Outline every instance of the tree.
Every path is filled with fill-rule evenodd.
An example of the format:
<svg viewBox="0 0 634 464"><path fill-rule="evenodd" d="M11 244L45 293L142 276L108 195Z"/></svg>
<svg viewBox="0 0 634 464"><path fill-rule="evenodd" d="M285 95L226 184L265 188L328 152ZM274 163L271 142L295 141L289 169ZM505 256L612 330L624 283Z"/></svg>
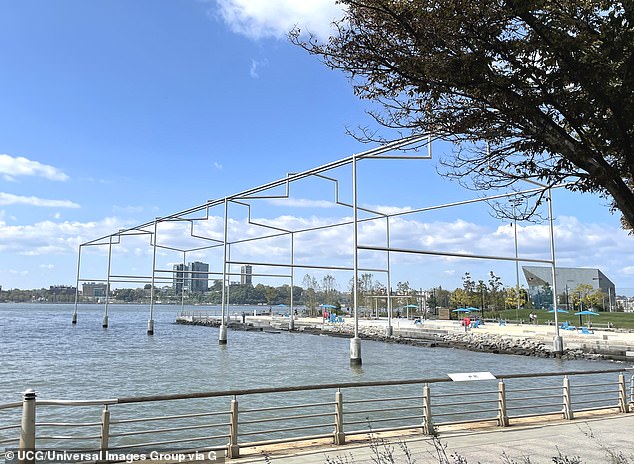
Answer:
<svg viewBox="0 0 634 464"><path fill-rule="evenodd" d="M409 134L431 134L465 144L446 164L449 174L475 189L505 188L523 179L532 179L549 186L565 182L570 190L593 192L609 199L612 209L621 210L624 227L634 227L634 6L630 0L491 0L341 0L345 13L336 36L323 43L311 36L306 40L297 29L291 33L291 40L319 57L332 69L342 70L351 80L356 96L380 103L373 115L379 124ZM540 192L522 215L527 218L537 207L545 191ZM367 130L357 136L365 140L385 140L382 136Z"/></svg>
<svg viewBox="0 0 634 464"><path fill-rule="evenodd" d="M309 315L312 316L316 315L317 299L318 283L315 277L311 275L306 274L303 279L304 292L305 298L305 304L309 312Z"/></svg>

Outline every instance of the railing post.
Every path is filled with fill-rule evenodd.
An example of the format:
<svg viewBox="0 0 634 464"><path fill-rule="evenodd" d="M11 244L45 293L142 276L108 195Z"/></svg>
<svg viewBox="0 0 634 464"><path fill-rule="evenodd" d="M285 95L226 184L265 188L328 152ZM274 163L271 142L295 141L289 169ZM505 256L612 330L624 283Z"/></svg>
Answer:
<svg viewBox="0 0 634 464"><path fill-rule="evenodd" d="M634 375L632 375L630 379L630 405L631 409L634 409Z"/></svg>
<svg viewBox="0 0 634 464"><path fill-rule="evenodd" d="M428 383L423 386L423 421L422 425L423 433L427 435L433 435L433 428L431 408L431 391Z"/></svg>
<svg viewBox="0 0 634 464"><path fill-rule="evenodd" d="M105 457L108 450L109 442L110 413L107 403L102 411L101 420L100 450L102 457Z"/></svg>
<svg viewBox="0 0 634 464"><path fill-rule="evenodd" d="M228 446L228 450L227 454L229 458L239 458L238 431L238 402L235 396L231 402L230 419L230 441Z"/></svg>
<svg viewBox="0 0 634 464"><path fill-rule="evenodd" d="M629 413L629 405L627 399L627 393L624 374L621 372L619 375L618 384L619 382L619 408L620 412L625 413Z"/></svg>
<svg viewBox="0 0 634 464"><path fill-rule="evenodd" d="M564 375L563 384L563 409L562 413L564 419L573 420L574 417L572 408L571 393L570 381L568 377Z"/></svg>
<svg viewBox="0 0 634 464"><path fill-rule="evenodd" d="M498 415L497 419L498 421L498 425L502 427L507 427L509 424L509 419L507 413L506 403L505 386L504 381L500 380L498 384Z"/></svg>
<svg viewBox="0 0 634 464"><path fill-rule="evenodd" d="M337 445L341 445L345 444L344 419L343 400L343 396L341 390L337 390L335 397L335 420L334 443Z"/></svg>
<svg viewBox="0 0 634 464"><path fill-rule="evenodd" d="M21 430L19 444L19 450L30 451L32 453L26 453L22 455L22 459L18 460L19 464L35 464L35 456L33 452L35 451L35 429L36 407L36 392L31 389L27 389L23 394L23 406L21 422Z"/></svg>

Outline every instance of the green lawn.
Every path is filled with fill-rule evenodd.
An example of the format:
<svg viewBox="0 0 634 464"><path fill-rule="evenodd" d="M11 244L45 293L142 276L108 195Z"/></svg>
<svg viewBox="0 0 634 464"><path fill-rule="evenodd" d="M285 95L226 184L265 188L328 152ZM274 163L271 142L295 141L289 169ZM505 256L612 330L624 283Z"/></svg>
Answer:
<svg viewBox="0 0 634 464"><path fill-rule="evenodd" d="M600 316L590 316L593 324L603 327L609 322L616 328L621 328L634 329L634 313L612 312L599 312ZM485 318L500 318L510 320L520 319L529 324L529 315L533 310L521 309L518 311L514 310L508 310L492 312L485 312ZM558 316L559 323L566 321L573 325L579 325L579 316L575 315L572 310L568 313L559 313ZM537 315L539 324L545 324L549 321L554 321L554 313L549 313L543 310L534 310ZM583 325L587 324L587 316L582 316Z"/></svg>

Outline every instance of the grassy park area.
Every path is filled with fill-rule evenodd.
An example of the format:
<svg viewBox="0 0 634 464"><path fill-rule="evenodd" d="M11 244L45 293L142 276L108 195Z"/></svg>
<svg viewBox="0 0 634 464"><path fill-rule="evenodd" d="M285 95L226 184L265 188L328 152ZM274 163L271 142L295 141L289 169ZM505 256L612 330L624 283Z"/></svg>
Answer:
<svg viewBox="0 0 634 464"><path fill-rule="evenodd" d="M586 326L589 317L592 325L597 328L605 328L609 322L613 328L634 329L634 313L614 312L598 312L599 316L581 316L582 325ZM519 311L514 309L500 311L495 311L496 317L511 321L518 320L522 320L526 323L529 323L529 314L534 311L537 315L538 324L554 324L554 313L549 313L548 311L540 310L520 309ZM558 319L559 323L567 321L572 325L580 325L580 316L574 314L574 310L567 313L558 313ZM484 318L494 317L493 315L485 313Z"/></svg>

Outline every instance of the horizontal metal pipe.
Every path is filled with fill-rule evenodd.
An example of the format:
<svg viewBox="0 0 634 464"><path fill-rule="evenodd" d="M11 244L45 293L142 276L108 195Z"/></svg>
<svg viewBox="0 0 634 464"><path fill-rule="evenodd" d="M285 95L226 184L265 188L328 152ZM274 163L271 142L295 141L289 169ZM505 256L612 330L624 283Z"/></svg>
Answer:
<svg viewBox="0 0 634 464"><path fill-rule="evenodd" d="M168 444L183 443L191 442L196 441L205 441L217 439L221 439L228 438L230 434L221 435L200 437L181 439L168 440L155 442L148 442L144 443L125 446L109 447L110 450L126 449L139 448L148 448L156 446ZM218 449L223 449L219 447Z"/></svg>
<svg viewBox="0 0 634 464"><path fill-rule="evenodd" d="M619 383L617 382L610 382L608 383L603 383L585 384L581 384L577 385L577 384L572 385L575 390L582 389L599 386L612 386L614 387L619 385Z"/></svg>
<svg viewBox="0 0 634 464"><path fill-rule="evenodd" d="M609 401L613 401L614 402L618 400L614 398L606 398L604 399L600 399L581 401L574 401L573 399L572 403L573 407L576 405L587 404L591 404L604 403ZM618 404L616 404L615 407L618 407Z"/></svg>
<svg viewBox="0 0 634 464"><path fill-rule="evenodd" d="M243 425L260 423L275 422L283 422L300 419L322 417L327 417L333 415L332 411L328 413L320 413L299 415L295 415L280 417L259 419L247 420L246 421L240 420L238 425Z"/></svg>
<svg viewBox="0 0 634 464"><path fill-rule="evenodd" d="M322 403L317 403L303 404L283 406L262 408L252 409L239 409L239 414L256 412L273 411L291 409L307 408L328 406L332 406L336 404L335 402L326 402Z"/></svg>
<svg viewBox="0 0 634 464"><path fill-rule="evenodd" d="M372 418L372 423L378 422L382 422L402 420L406 420L415 419L420 420L422 416L418 415L414 415L412 416L404 416L384 418ZM345 421L343 425L353 425L363 423L368 423L368 419L364 421Z"/></svg>
<svg viewBox="0 0 634 464"><path fill-rule="evenodd" d="M201 413L196 413L179 415L165 416L160 416L147 418L131 419L127 419L111 420L110 425L144 422L176 419L202 417L224 415L228 415L231 413L228 411L221 411L223 412Z"/></svg>
<svg viewBox="0 0 634 464"><path fill-rule="evenodd" d="M242 432L238 434L241 436L245 436L265 434L294 431L297 430L302 430L318 428L330 427L334 427L335 423L328 423L324 424L320 424L301 426L285 428L272 429L264 430L260 430L252 432Z"/></svg>
<svg viewBox="0 0 634 464"><path fill-rule="evenodd" d="M356 404L374 402L378 402L395 401L395 398L377 398L373 399L351 400L347 400L345 405L352 404ZM413 396L411 397L398 397L398 401L411 400L417 400L422 401L422 396Z"/></svg>
<svg viewBox="0 0 634 464"><path fill-rule="evenodd" d="M43 436L38 435L36 440L88 440L99 439L101 435L83 436L63 436L45 435L41 435Z"/></svg>
<svg viewBox="0 0 634 464"><path fill-rule="evenodd" d="M7 409L16 408L18 408L22 407L22 402L16 402L12 403L0 404L0 410Z"/></svg>
<svg viewBox="0 0 634 464"><path fill-rule="evenodd" d="M498 409L481 409L479 410L470 410L466 412L464 411L455 412L439 413L434 413L434 416L444 416L461 415L465 415L466 413L473 414L478 414L486 412L498 412Z"/></svg>
<svg viewBox="0 0 634 464"><path fill-rule="evenodd" d="M509 407L507 406L506 410L514 410L531 409L538 408L555 407L559 407L561 412L561 404L559 403L551 403L547 404L535 404L520 406Z"/></svg>
<svg viewBox="0 0 634 464"><path fill-rule="evenodd" d="M529 388L523 389L514 389L516 388L506 390L507 394L507 396L512 393L525 392L543 391L550 390L561 390L562 386L560 385L556 385L558 386L544 387Z"/></svg>
<svg viewBox="0 0 634 464"><path fill-rule="evenodd" d="M101 426L101 422L81 423L73 423L51 422L37 422L34 426L41 427L94 427Z"/></svg>
<svg viewBox="0 0 634 464"><path fill-rule="evenodd" d="M229 423L223 423L219 424L208 424L188 426L174 427L161 429L157 429L136 431L115 433L112 433L108 436L113 437L120 437L140 435L147 434L158 434L177 431L200 429L226 427L230 425Z"/></svg>
<svg viewBox="0 0 634 464"><path fill-rule="evenodd" d="M562 395L560 394L558 395L548 395L536 396L522 397L512 398L506 397L507 402L516 401L524 401L536 399L558 398L561 399Z"/></svg>
<svg viewBox="0 0 634 464"><path fill-rule="evenodd" d="M21 425L11 425L9 426L4 426L0 427L0 431L1 430L17 429L21 428Z"/></svg>
<svg viewBox="0 0 634 464"><path fill-rule="evenodd" d="M557 415L561 415L563 411L559 410L561 411L550 412L544 411L546 412L537 413L525 414L509 416L508 415L509 419L517 419L524 418L537 417L544 416Z"/></svg>
<svg viewBox="0 0 634 464"><path fill-rule="evenodd" d="M347 415L351 415L372 413L403 410L420 409L421 405L416 406L394 407L379 409L355 410L346 410L343 412Z"/></svg>

